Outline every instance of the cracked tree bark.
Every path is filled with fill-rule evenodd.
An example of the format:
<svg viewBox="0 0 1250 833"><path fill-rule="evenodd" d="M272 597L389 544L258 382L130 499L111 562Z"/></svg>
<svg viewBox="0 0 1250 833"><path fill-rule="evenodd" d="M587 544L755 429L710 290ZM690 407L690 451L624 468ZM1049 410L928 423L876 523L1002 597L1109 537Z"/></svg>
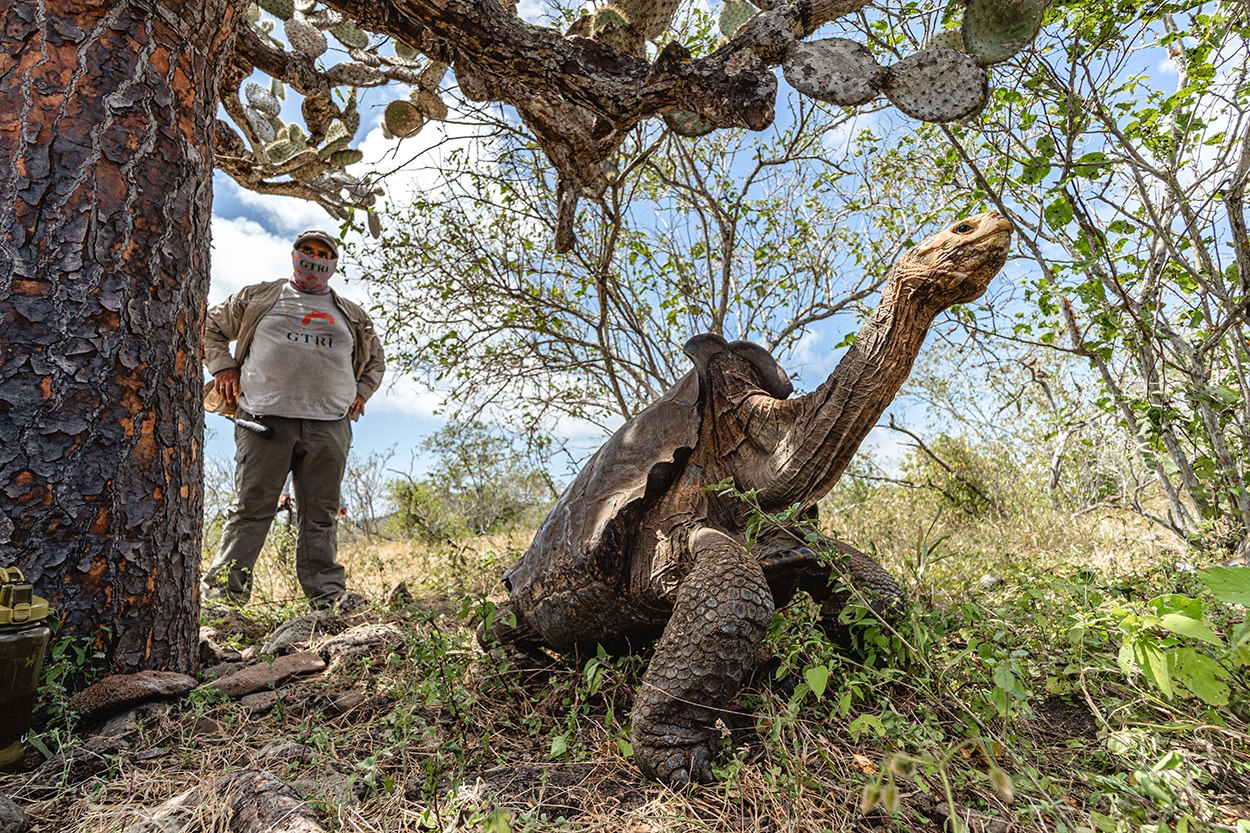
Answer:
<svg viewBox="0 0 1250 833"><path fill-rule="evenodd" d="M191 670L197 630L196 603L202 508L201 328L208 283L212 153L218 75L228 59L242 0L125 0L116 3L9 0L0 20L0 184L0 438L0 561L18 564L55 609L66 634L91 637L114 671Z"/></svg>

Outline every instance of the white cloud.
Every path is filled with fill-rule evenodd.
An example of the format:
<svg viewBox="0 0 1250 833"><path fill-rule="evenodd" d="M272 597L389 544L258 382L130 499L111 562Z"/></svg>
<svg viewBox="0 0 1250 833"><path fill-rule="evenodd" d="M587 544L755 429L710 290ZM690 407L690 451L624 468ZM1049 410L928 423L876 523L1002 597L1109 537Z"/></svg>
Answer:
<svg viewBox="0 0 1250 833"><path fill-rule="evenodd" d="M335 231L338 224L325 210L315 203L295 197L264 195L242 188L230 180L230 187L234 189L234 196L244 208L249 209L250 215L278 234L290 239L301 231L311 228L323 228L329 231Z"/></svg>
<svg viewBox="0 0 1250 833"><path fill-rule="evenodd" d="M211 279L209 297L209 304L218 303L244 286L263 281L276 279L289 274L291 270L291 237L273 234L253 218L243 217L228 219L215 215L212 219L212 238Z"/></svg>
<svg viewBox="0 0 1250 833"><path fill-rule="evenodd" d="M547 4L541 0L518 0L516 11L518 16L528 22L537 25L546 25L550 17L550 11Z"/></svg>
<svg viewBox="0 0 1250 833"><path fill-rule="evenodd" d="M398 375L391 369L382 387L370 402L370 408L375 411L394 412L422 418L435 418L445 403L445 396L439 392L431 390L405 375Z"/></svg>
<svg viewBox="0 0 1250 833"><path fill-rule="evenodd" d="M845 350L833 350L830 335L837 329L827 327L823 329L812 328L805 331L787 356L780 357L781 364L790 376L797 390L808 392L822 384L835 367ZM848 316L845 319L845 326L854 326L855 321ZM839 323L844 319L838 317Z"/></svg>

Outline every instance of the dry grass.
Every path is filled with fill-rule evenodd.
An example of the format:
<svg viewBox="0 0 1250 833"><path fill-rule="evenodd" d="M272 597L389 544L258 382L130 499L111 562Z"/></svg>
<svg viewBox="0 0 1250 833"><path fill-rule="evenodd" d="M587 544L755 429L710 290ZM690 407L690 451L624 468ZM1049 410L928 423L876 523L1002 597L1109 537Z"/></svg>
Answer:
<svg viewBox="0 0 1250 833"><path fill-rule="evenodd" d="M1166 703L1115 675L1113 663L1083 658L1076 690L1047 691L1068 650L1037 606L1066 587L1055 578L1080 570L1117 580L1174 558L1176 552L1137 519L1110 511L1070 517L1043 508L1015 512L1010 521L964 518L882 491L872 501L843 504L828 516L839 535L879 556L905 579L920 605L894 637L882 633L859 660L841 660L811 629L810 610L791 608L770 639L778 660L762 668L733 707L717 784L677 791L641 780L628 757L629 707L644 662L638 658L562 658L543 668L521 667L477 647L464 614L499 593L498 577L529 541L523 533L431 546L377 539L345 541L341 551L351 586L376 602L352 620L394 622L405 631L403 645L282 687L278 707L262 716L197 693L150 722L97 776L56 789L30 774L0 779L0 790L24 803L40 833L103 833L130 829L162 802L235 769L266 766L321 810L330 831L576 830L581 831L940 831L948 792L974 831L1094 830L1096 812L1111 819L1135 794L1126 773L1144 771L1169 750L1180 750L1190 791L1152 816L1170 830L1183 809L1196 818L1189 830L1233 830L1250 808L1230 797L1238 785L1250 786L1249 737L1229 719L1220 724L1191 703ZM259 635L304 608L280 550L265 552L243 630ZM1016 662L1030 691L1004 718L988 697L996 663ZM894 781L900 796L896 814L859 809L864 785ZM203 805L194 830L229 830L224 806ZM987 779L991 759L1015 776L1015 797L1010 801ZM259 750L279 738L295 741L301 752L263 761ZM805 672L826 668L830 691L821 699L808 691ZM381 602L400 580L410 588L414 601L392 610ZM902 750L920 761L911 774L890 775L892 755ZM333 705L348 691L365 695L348 710ZM1108 831L1147 829L1125 820L1096 827ZM1004 579L990 591L977 584L986 572ZM1140 745L1129 751L1108 744L1130 736Z"/></svg>

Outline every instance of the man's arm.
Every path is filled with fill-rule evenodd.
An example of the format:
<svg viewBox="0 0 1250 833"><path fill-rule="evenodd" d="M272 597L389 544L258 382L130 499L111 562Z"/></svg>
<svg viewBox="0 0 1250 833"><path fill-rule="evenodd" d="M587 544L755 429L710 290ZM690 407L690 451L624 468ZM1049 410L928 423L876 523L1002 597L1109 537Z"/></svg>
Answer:
<svg viewBox="0 0 1250 833"><path fill-rule="evenodd" d="M363 413L363 407L364 401L371 397L380 386L385 372L385 356L383 347L372 326L371 320L369 326L361 333L362 337L366 339L369 346L369 356L364 367L357 379L357 398L360 402L360 413Z"/></svg>
<svg viewBox="0 0 1250 833"><path fill-rule="evenodd" d="M241 290L207 311L204 330L204 362L209 372L219 379L218 373L232 368L235 372L235 381L237 385L238 365L229 348L229 343L237 338L240 326L247 303L247 294L245 290Z"/></svg>

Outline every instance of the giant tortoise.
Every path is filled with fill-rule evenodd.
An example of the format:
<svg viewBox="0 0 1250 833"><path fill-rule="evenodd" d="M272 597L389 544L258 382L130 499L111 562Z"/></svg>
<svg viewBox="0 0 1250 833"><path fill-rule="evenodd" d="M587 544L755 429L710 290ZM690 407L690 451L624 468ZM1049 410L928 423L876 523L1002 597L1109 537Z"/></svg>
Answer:
<svg viewBox="0 0 1250 833"><path fill-rule="evenodd" d="M663 396L620 428L587 463L546 517L522 559L503 574L509 597L494 628L483 634L522 649L564 652L602 645L628 649L658 640L633 708L632 730L635 759L645 774L673 785L710 779L717 720L753 667L775 608L800 589L826 604L834 594L828 566L784 527L747 541L749 506L736 497L708 487L731 480L738 490L755 490L760 510L772 513L794 507L793 518L813 517L816 502L836 484L858 447L908 375L933 320L944 308L978 298L1007 259L1012 226L992 211L960 221L907 250L891 270L880 303L830 377L811 393L792 398L789 377L762 347L709 334L694 337L684 347L695 368ZM871 558L849 551L852 583L896 595L898 587Z"/></svg>

